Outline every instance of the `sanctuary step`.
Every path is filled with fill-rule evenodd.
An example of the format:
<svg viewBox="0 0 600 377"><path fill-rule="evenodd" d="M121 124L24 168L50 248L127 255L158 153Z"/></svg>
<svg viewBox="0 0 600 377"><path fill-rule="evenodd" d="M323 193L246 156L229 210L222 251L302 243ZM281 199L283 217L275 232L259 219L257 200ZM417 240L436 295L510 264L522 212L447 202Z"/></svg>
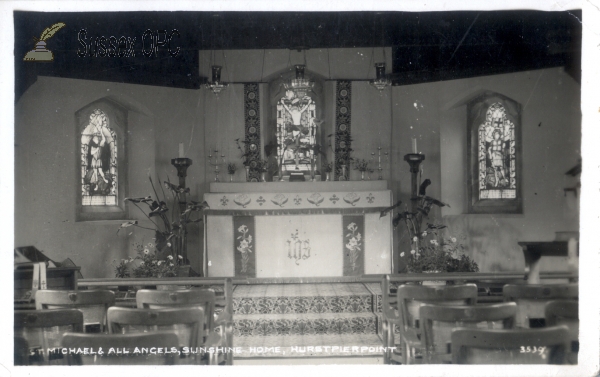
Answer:
<svg viewBox="0 0 600 377"><path fill-rule="evenodd" d="M236 359L254 358L371 358L376 361L383 356L382 341L377 332L377 317L374 311L375 294L362 283L336 283L332 284L293 284L241 285L234 287L233 297L234 347L241 347L242 352L236 354Z"/></svg>

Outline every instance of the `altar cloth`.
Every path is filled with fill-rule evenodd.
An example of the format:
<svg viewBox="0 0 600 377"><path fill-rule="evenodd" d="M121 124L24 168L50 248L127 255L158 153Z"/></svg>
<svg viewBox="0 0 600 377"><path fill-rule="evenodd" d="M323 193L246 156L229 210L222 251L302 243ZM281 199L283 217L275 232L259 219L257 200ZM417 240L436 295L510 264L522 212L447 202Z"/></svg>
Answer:
<svg viewBox="0 0 600 377"><path fill-rule="evenodd" d="M364 274L383 274L391 272L392 229L390 212L381 217L382 210L391 205L392 199L390 190L358 191L322 192L207 193L204 197L210 208L205 211L205 276L216 277L255 277L262 278L295 277L358 276Z"/></svg>

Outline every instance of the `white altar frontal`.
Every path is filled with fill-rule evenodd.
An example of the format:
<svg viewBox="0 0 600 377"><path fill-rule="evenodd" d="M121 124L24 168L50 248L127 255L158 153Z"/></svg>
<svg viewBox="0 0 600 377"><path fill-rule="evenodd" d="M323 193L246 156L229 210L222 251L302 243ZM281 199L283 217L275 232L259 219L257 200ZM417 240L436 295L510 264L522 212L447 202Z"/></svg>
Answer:
<svg viewBox="0 0 600 377"><path fill-rule="evenodd" d="M203 195L210 208L205 211L205 235L204 276L215 277L248 277L267 278L290 277L324 277L357 276L365 274L386 274L392 272L392 235L391 212L381 216L383 210L392 205L392 195L385 181L338 181L334 182L290 182L226 183L212 182L209 193Z"/></svg>

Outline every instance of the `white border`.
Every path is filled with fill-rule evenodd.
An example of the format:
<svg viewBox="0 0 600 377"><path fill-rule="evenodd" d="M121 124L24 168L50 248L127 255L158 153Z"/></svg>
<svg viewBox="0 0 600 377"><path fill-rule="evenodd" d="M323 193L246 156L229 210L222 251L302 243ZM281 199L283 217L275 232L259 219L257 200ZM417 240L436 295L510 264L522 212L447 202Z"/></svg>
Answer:
<svg viewBox="0 0 600 377"><path fill-rule="evenodd" d="M599 317L598 295L599 281L598 261L599 239L595 236L600 228L600 214L593 204L598 201L600 182L600 157L597 152L600 144L600 97L598 93L600 58L600 0L573 1L506 0L472 1L458 1L428 0L399 2L389 0L350 2L346 0L326 1L316 0L276 1L226 1L210 0L201 2L183 1L120 1L28 1L4 2L0 4L0 24L2 28L0 35L0 72L2 119L0 130L0 146L5 162L0 169L0 197L4 208L9 208L1 227L6 244L2 278L4 283L0 295L5 308L2 323L6 334L12 333L12 291L8 289L11 285L12 248L14 244L14 220L10 209L14 207L14 76L13 57L14 29L12 15L13 10L47 11L133 11L137 10L250 11L382 11L391 10L414 11L485 10L532 9L551 11L583 9L582 114L582 144L583 164L581 199L581 224L580 301L586 304L580 309L581 331L580 365L575 367L517 366L486 367L482 366L372 366L368 365L304 367L241 367L210 369L177 367L176 373L231 375L277 374L302 375L318 373L324 375L343 374L349 376L369 376L374 374L440 376L592 376L598 374L600 336L598 331ZM78 368L12 368L12 340L5 334L0 359L0 375L83 375L120 375L143 372L143 375L167 375L174 371L165 368L115 367L96 368L92 367Z"/></svg>

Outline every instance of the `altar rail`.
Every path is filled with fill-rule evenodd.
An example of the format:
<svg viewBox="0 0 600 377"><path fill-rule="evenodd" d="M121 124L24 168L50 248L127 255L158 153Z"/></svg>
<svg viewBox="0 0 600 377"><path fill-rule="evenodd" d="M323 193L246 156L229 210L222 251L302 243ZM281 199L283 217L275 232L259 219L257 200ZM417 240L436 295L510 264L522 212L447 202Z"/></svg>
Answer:
<svg viewBox="0 0 600 377"><path fill-rule="evenodd" d="M226 278L210 277L178 277L174 278L102 278L82 279L77 282L79 287L131 286L166 285L223 285ZM434 280L459 281L485 281L494 282L522 280L526 284L526 274L522 272L478 272L474 273L437 273L433 275L429 273L391 274L391 282L414 282ZM285 284L322 283L379 283L384 276L383 274L370 275L339 277L277 278L232 278L233 285ZM569 272L558 271L560 272L541 272L540 279L577 279L579 275Z"/></svg>

